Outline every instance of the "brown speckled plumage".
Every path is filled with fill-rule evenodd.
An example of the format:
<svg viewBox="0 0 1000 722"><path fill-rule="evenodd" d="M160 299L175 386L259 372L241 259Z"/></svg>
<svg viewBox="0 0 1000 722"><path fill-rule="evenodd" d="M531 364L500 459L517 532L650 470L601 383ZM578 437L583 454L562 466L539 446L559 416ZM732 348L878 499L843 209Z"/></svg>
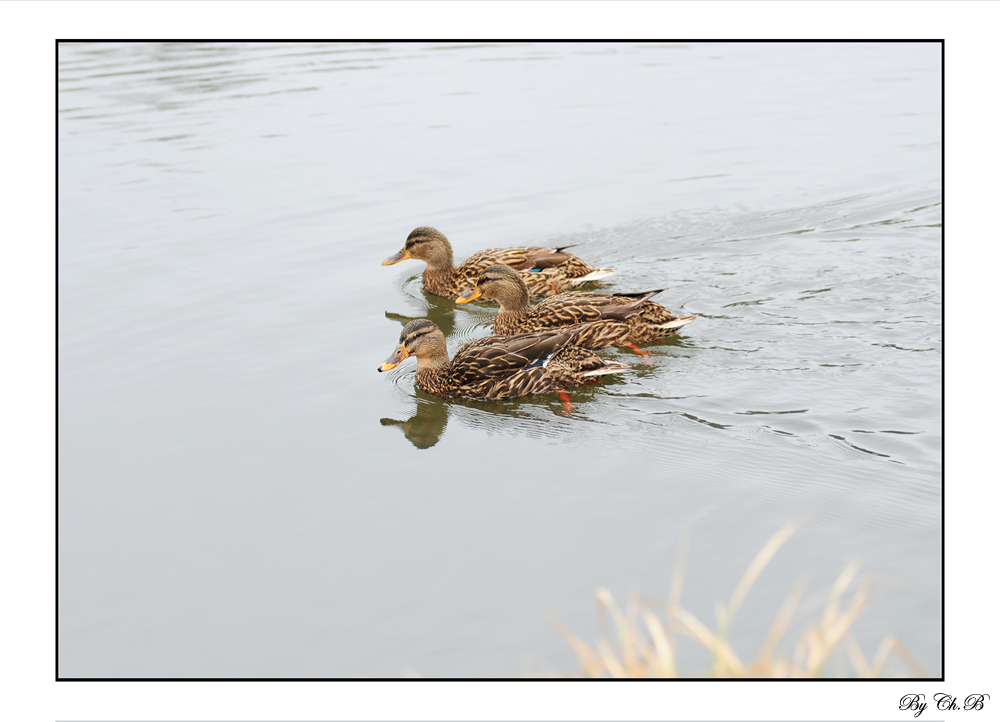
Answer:
<svg viewBox="0 0 1000 722"><path fill-rule="evenodd" d="M518 270L531 297L551 296L612 273L611 269L599 269L560 248L530 247L518 247L485 249L474 254L458 266L454 266L451 243L441 232L429 227L420 227L410 233L401 251L384 261L382 265L390 265L409 258L424 260L428 265L422 277L424 287L428 292L453 299L474 287L475 280L483 270L494 264L503 264ZM593 275L594 279L582 280Z"/></svg>
<svg viewBox="0 0 1000 722"><path fill-rule="evenodd" d="M518 274L501 265L489 266L478 278L476 288L483 296L498 301L501 306L493 327L494 333L504 336L560 328L582 323L586 325L575 337L574 344L588 348L603 348L614 345L649 343L675 333L682 326L697 318L690 315L675 315L662 306L648 299L664 289L628 294L604 294L592 292L568 292L544 299L534 307L530 305L527 291Z"/></svg>
<svg viewBox="0 0 1000 722"><path fill-rule="evenodd" d="M504 337L493 336L473 341L465 345L449 361L444 336L436 325L425 319L418 319L407 324L403 329L395 352L378 370L392 368L409 355L417 356L416 382L422 390L438 396L477 399L502 399L549 392L583 383L594 377L628 370L625 364L608 361L588 350L573 345L581 328L547 331Z"/></svg>

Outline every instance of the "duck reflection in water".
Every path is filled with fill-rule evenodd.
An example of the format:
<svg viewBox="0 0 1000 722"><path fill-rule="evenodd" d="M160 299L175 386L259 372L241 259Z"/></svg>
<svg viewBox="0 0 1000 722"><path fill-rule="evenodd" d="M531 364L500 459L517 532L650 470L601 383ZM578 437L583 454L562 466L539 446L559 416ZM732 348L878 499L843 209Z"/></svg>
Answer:
<svg viewBox="0 0 1000 722"><path fill-rule="evenodd" d="M379 420L382 426L399 428L411 444L419 449L428 449L437 444L444 435L450 415L457 416L459 427L476 428L486 432L549 438L563 442L568 441L575 427L565 416L563 403L552 395L533 396L499 401L470 400L453 398L443 399L414 388L416 411L410 418L403 420L384 417ZM598 393L606 393L600 384L576 389L573 398L580 403L593 401Z"/></svg>
<svg viewBox="0 0 1000 722"><path fill-rule="evenodd" d="M444 432L448 419L448 404L439 399L431 397L425 399L419 397L422 393L418 392L416 413L407 420L399 420L388 418L381 418L380 422L382 426L396 427L402 430L406 438L418 449L426 449L435 445L440 439Z"/></svg>
<svg viewBox="0 0 1000 722"><path fill-rule="evenodd" d="M552 415L562 409L562 403L550 398L540 399L539 397L500 401L477 401L461 399L443 399L415 388L416 411L410 418L403 420L384 417L380 419L381 426L399 428L409 442L419 449L427 449L436 445L444 434L453 407L464 407L488 412L488 415L470 418L468 414L463 414L461 408L455 409L461 426L464 415L464 425L483 428L493 431L505 430L514 433L544 428L545 433L558 436L562 430L552 423ZM591 401L595 391L588 389L577 389L577 397Z"/></svg>
<svg viewBox="0 0 1000 722"><path fill-rule="evenodd" d="M455 311L454 307L450 307L435 305L431 305L418 316L405 316L400 313L385 312L385 317L391 321L398 321L400 326L404 326L411 321L415 321L419 318L425 318L433 321L444 334L446 338L451 338L455 331Z"/></svg>

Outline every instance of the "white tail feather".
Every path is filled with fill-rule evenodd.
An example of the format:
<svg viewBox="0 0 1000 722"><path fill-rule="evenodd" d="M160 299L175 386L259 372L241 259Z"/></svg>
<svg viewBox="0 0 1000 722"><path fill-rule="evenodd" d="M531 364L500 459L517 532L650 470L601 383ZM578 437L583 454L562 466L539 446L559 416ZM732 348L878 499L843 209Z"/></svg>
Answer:
<svg viewBox="0 0 1000 722"><path fill-rule="evenodd" d="M612 269L598 269L586 275L571 279L569 279L570 284L575 286L584 283L599 280L615 273Z"/></svg>
<svg viewBox="0 0 1000 722"><path fill-rule="evenodd" d="M666 330L680 327L695 320L698 317L691 315L679 317L673 321L662 324L655 325L655 328L659 330Z"/></svg>
<svg viewBox="0 0 1000 722"><path fill-rule="evenodd" d="M630 367L624 364L616 362L608 362L602 367L598 369L583 372L581 375L587 377L605 375L630 370Z"/></svg>

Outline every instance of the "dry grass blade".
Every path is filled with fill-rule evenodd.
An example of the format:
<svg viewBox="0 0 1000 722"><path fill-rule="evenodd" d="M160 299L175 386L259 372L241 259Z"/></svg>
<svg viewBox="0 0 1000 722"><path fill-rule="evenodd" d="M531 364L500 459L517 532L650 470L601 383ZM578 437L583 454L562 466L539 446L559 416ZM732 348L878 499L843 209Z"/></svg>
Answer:
<svg viewBox="0 0 1000 722"><path fill-rule="evenodd" d="M820 626L827 627L831 625L838 612L839 604L841 598L860 567L860 562L854 561L845 568L836 581L832 590L826 606L823 618Z"/></svg>
<svg viewBox="0 0 1000 722"><path fill-rule="evenodd" d="M578 637L564 624L557 618L553 617L549 619L572 649L582 667L585 676L594 677L603 676L604 666L600 656Z"/></svg>
<svg viewBox="0 0 1000 722"><path fill-rule="evenodd" d="M773 623L762 646L760 657L761 661L768 664L772 658L778 643L784 635L805 592L808 583L806 579L802 578L796 584L786 598Z"/></svg>
<svg viewBox="0 0 1000 722"><path fill-rule="evenodd" d="M922 669L903 644L895 636L888 636L883 640L875 654L871 665L866 676L873 677L877 677L888 658L889 654L894 651L915 671L917 676L924 676Z"/></svg>
<svg viewBox="0 0 1000 722"><path fill-rule="evenodd" d="M737 585L727 606L717 605L718 631L713 632L694 615L680 606L686 539L682 539L682 545L671 583L665 618L657 616L634 595L630 596L624 613L607 589L599 589L596 595L600 637L595 649L584 643L557 620L552 620L574 651L583 668L583 674L592 677L680 677L674 633L681 632L698 642L712 654L712 675L718 677L774 677L787 678L818 677L837 646L844 646L857 676L874 677L879 675L893 650L920 677L923 671L899 640L892 636L883 638L869 666L858 643L849 631L869 603L874 582L865 579L854 591L844 609L842 605L860 570L860 562L850 563L838 577L829 593L819 622L803 631L793 645L791 658L775 656L779 644L789 628L806 590L806 579L800 579L784 601L765 637L757 660L744 665L726 638L735 615L754 583L782 545L798 529L798 524L788 524L772 537L755 557ZM618 651L612 641L609 619L613 625ZM644 622L645 630L640 629L639 618Z"/></svg>
<svg viewBox="0 0 1000 722"><path fill-rule="evenodd" d="M607 674L615 678L627 678L629 675L621 661L617 658L611 646L605 638L598 642L598 648L601 656L602 672Z"/></svg>
<svg viewBox="0 0 1000 722"><path fill-rule="evenodd" d="M718 676L724 675L726 671L730 671L736 676L742 676L742 665L734 651L724 639L714 634L699 620L693 614L679 607L675 612L677 619L687 630L691 636L712 652L715 662L715 668Z"/></svg>
<svg viewBox="0 0 1000 722"><path fill-rule="evenodd" d="M651 654L652 658L650 665L652 667L650 676L659 677L677 677L676 659L673 648L666 631L660 620L648 610L642 610L642 617L649 631L652 643Z"/></svg>
<svg viewBox="0 0 1000 722"><path fill-rule="evenodd" d="M844 638L843 643L856 673L860 677L872 677L871 669L865 659L863 651L856 639L852 634L848 633ZM886 640L883 641L879 649L881 650L884 645Z"/></svg>
<svg viewBox="0 0 1000 722"><path fill-rule="evenodd" d="M725 629L729 628L738 609L745 599L750 589L760 574L771 560L778 550L799 527L798 523L793 522L786 525L775 534L758 553L744 574L733 593L729 603L726 619L719 625Z"/></svg>
<svg viewBox="0 0 1000 722"><path fill-rule="evenodd" d="M601 587L596 594L599 607L610 616L614 624L622 654L622 666L627 667L634 665L636 659L635 646L635 639L636 635L630 632L630 627L634 629L634 625L630 625L607 589Z"/></svg>
<svg viewBox="0 0 1000 722"><path fill-rule="evenodd" d="M813 641L806 666L806 674L813 677L819 676L825 663L834 647L836 647L867 604L871 586L870 581L857 591L847 609L840 611L840 600L859 569L859 562L853 562L842 573L835 584L821 622L810 637Z"/></svg>

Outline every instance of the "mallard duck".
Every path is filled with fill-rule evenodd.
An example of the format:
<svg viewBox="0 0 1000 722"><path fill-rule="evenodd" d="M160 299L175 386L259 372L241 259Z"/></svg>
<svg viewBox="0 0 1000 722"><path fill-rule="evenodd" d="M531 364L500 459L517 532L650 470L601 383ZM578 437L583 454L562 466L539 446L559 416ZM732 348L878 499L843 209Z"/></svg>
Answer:
<svg viewBox="0 0 1000 722"><path fill-rule="evenodd" d="M475 280L486 267L499 263L517 269L524 281L531 297L542 297L565 291L612 274L612 269L599 269L564 251L564 248L520 247L485 249L474 254L458 266L454 266L451 244L442 232L430 227L418 227L409 234L402 250L383 261L381 265L390 265L412 258L425 261L427 265L422 277L424 287L429 293L454 299L474 287Z"/></svg>
<svg viewBox="0 0 1000 722"><path fill-rule="evenodd" d="M506 266L497 264L486 268L476 280L476 287L459 297L456 302L463 303L482 296L499 301L500 308L493 325L494 333L504 336L584 324L586 328L579 330L573 344L589 348L603 348L614 345L626 345L635 348L635 344L648 343L675 333L679 328L696 319L694 315L676 315L649 299L666 289L657 289L645 292L607 294L592 292L568 292L543 300L533 307L529 303L528 292L519 274Z"/></svg>
<svg viewBox="0 0 1000 722"><path fill-rule="evenodd" d="M606 360L588 350L572 345L581 328L553 330L503 337L493 336L475 340L465 345L449 360L444 334L432 321L419 319L410 322L402 329L397 346L392 355L377 368L380 372L394 368L410 355L417 358L416 382L422 390L438 396L477 399L503 399L562 390L566 387L580 385L600 376L629 370L626 364Z"/></svg>

